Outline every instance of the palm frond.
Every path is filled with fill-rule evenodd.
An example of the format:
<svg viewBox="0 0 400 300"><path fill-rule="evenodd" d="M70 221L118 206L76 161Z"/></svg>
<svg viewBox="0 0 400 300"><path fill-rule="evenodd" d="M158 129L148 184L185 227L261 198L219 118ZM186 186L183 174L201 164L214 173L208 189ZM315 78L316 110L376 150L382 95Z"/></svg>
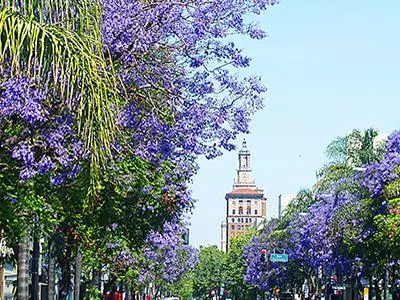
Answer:
<svg viewBox="0 0 400 300"><path fill-rule="evenodd" d="M34 79L41 84L52 89L56 88L68 109L75 109L78 123L78 132L86 147L91 153L94 164L99 165L105 158L116 131L115 118L115 107L119 102L117 91L117 80L102 53L101 41L94 36L51 24L42 24L33 19L22 14L11 7L0 11L0 68L8 68L12 77L22 74Z"/></svg>
<svg viewBox="0 0 400 300"><path fill-rule="evenodd" d="M106 51L101 41L101 10L96 0L44 0L22 1L0 0L0 71L6 71L13 77L23 75L35 80L44 88L54 91L59 97L66 109L74 112L78 135L83 142L86 150L91 152L91 171L92 191L96 192L99 172L110 153L110 144L114 139L118 129L116 121L118 108L121 98L117 91L120 83L112 67L105 55Z"/></svg>

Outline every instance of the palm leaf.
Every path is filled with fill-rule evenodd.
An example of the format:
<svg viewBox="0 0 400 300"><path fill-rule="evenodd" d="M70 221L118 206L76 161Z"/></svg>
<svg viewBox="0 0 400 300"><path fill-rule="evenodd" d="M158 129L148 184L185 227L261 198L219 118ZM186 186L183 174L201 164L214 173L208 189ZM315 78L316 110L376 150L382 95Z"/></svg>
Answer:
<svg viewBox="0 0 400 300"><path fill-rule="evenodd" d="M80 1L80 6L76 6L76 1L43 0L39 1L24 1L24 9L19 9L13 6L5 7L5 0L0 15L0 72L4 68L8 68L12 77L23 74L34 79L45 87L56 89L65 105L68 109L75 110L78 132L87 149L91 152L93 179L110 152L110 143L114 139L117 129L115 121L116 117L116 105L119 105L120 98L117 92L117 79L112 68L108 66L101 40L98 18L99 11L95 2ZM38 9L46 6L53 11L32 16ZM69 20L72 14L74 9L75 19ZM75 2L74 6L67 7L69 2ZM59 13L64 10L64 14Z"/></svg>

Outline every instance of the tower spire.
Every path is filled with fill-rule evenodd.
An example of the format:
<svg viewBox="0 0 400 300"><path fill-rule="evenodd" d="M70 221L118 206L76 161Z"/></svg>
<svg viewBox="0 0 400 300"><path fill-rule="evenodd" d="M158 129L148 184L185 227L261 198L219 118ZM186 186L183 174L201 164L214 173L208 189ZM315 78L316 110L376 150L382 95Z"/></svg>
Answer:
<svg viewBox="0 0 400 300"><path fill-rule="evenodd" d="M247 143L245 139L243 139L242 143L242 147L239 152L238 155L238 161L237 178L234 186L237 187L241 186L244 187L250 187L255 188L255 184L253 179L252 178L251 162L250 160L251 156L250 152L247 147Z"/></svg>

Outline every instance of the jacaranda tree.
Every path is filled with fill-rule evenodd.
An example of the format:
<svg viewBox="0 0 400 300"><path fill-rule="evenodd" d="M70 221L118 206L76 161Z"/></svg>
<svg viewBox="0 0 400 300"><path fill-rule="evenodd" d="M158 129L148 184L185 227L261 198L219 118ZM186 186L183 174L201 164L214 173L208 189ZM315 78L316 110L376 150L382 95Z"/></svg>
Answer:
<svg viewBox="0 0 400 300"><path fill-rule="evenodd" d="M65 246L56 251L58 263L62 270L62 294L69 289L72 260L82 248L84 265L92 257L102 257L109 252L102 232L115 228L112 235L121 237L134 249L144 243L149 232L161 230L165 222L179 218L193 207L188 184L197 170L196 158L201 155L211 158L221 155L223 150L233 150L236 136L248 132L251 115L263 106L262 98L265 88L258 77L243 78L234 71L249 66L250 60L228 37L239 34L255 39L265 38L265 33L255 24L246 22L245 16L250 13L258 14L275 4L277 0L214 1L191 0L175 1L140 1L134 0L112 1L23 1L1 0L0 6L0 167L2 172L1 199L7 209L1 211L0 221L10 240L19 239L26 248L26 236L34 215L38 230ZM85 275L101 273L101 268L97 265ZM20 299L27 299L26 286L21 291Z"/></svg>

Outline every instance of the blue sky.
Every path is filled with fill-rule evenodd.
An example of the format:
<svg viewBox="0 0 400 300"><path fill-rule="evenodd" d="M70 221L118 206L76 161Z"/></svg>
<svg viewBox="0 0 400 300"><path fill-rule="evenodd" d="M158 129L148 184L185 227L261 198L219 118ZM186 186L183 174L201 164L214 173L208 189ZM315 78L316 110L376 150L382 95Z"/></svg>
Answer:
<svg viewBox="0 0 400 300"><path fill-rule="evenodd" d="M277 215L278 194L294 194L302 187L311 187L315 181L315 173L326 161L324 151L329 142L337 136L342 136L354 129L373 127L382 132L390 132L399 128L400 100L400 0L375 1L367 0L328 1L324 0L281 0L280 4L271 8L257 20L268 33L268 37L262 41L239 40L238 43L252 59L252 65L244 72L248 74L261 75L268 89L265 99L265 108L256 114L251 125L251 133L246 138L252 157L253 172L258 186L264 189L268 200L269 217ZM237 162L237 152L232 152L212 161L200 159L200 170L192 185L193 195L197 200L196 207L191 220L191 243L195 246L220 243L220 224L224 217L226 203L223 195L231 190Z"/></svg>

